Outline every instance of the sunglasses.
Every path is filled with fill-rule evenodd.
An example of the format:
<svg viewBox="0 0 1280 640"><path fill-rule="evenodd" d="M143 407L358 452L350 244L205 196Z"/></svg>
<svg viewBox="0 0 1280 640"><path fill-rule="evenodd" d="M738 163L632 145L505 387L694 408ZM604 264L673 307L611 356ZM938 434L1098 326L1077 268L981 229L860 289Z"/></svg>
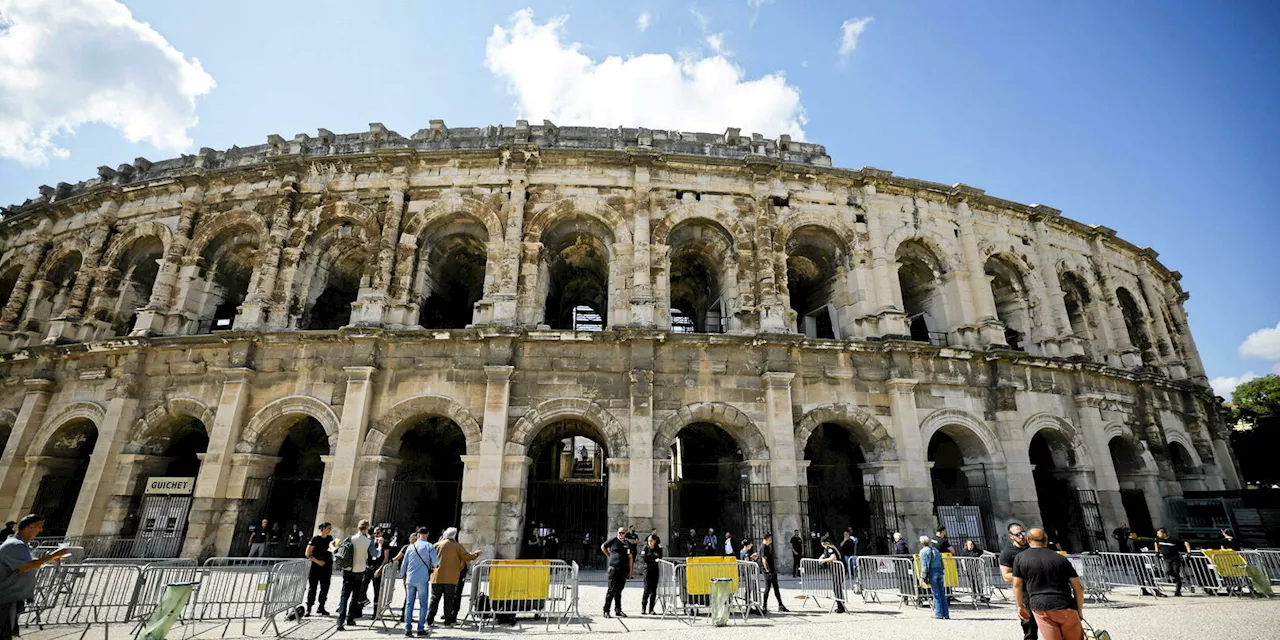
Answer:
<svg viewBox="0 0 1280 640"><path fill-rule="evenodd" d="M1014 533L1009 534L1016 537L1027 537L1027 532L1023 531L1022 532Z"/></svg>

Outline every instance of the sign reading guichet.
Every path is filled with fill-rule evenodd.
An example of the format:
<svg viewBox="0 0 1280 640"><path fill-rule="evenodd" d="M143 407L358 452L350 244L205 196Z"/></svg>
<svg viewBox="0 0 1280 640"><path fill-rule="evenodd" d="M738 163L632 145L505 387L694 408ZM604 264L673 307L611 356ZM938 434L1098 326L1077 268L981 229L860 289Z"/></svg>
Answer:
<svg viewBox="0 0 1280 640"><path fill-rule="evenodd" d="M145 494L152 495L189 495L193 493L195 480L197 480L193 477L152 477L148 479L145 491Z"/></svg>

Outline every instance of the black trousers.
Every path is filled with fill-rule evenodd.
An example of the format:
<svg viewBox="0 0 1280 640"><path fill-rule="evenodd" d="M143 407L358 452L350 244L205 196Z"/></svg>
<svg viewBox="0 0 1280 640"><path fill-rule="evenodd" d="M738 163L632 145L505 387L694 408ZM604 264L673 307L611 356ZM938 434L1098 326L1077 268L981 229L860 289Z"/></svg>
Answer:
<svg viewBox="0 0 1280 640"><path fill-rule="evenodd" d="M801 555L798 553L792 552L793 562L792 577L800 577Z"/></svg>
<svg viewBox="0 0 1280 640"><path fill-rule="evenodd" d="M646 567L646 572L644 580L644 590L642 596L642 612L653 612L656 606L656 594L658 586L659 569L655 566L651 567Z"/></svg>
<svg viewBox="0 0 1280 640"><path fill-rule="evenodd" d="M615 612L621 612L622 592L627 579L628 572L621 567L610 566L607 571L608 585L604 606L604 611L609 611L611 601L614 604Z"/></svg>
<svg viewBox="0 0 1280 640"><path fill-rule="evenodd" d="M1034 614L1030 619L1025 621L1019 618L1023 634L1023 640L1038 640L1038 626ZM1023 595L1023 602L1030 608L1030 600L1029 595L1024 590Z"/></svg>
<svg viewBox="0 0 1280 640"><path fill-rule="evenodd" d="M1182 572L1183 566L1183 561L1181 557L1179 557L1165 560L1166 570L1169 576L1172 580L1175 586L1175 594L1180 594L1183 586Z"/></svg>
<svg viewBox="0 0 1280 640"><path fill-rule="evenodd" d="M14 636L14 632L18 623L18 610L16 601L9 603L0 603L0 640L11 640Z"/></svg>
<svg viewBox="0 0 1280 640"><path fill-rule="evenodd" d="M322 566L318 566L312 563L309 570L308 579L308 586L307 601L308 611L314 605L318 590L320 606L320 610L325 610L332 573L329 565Z"/></svg>
<svg viewBox="0 0 1280 640"><path fill-rule="evenodd" d="M765 610L767 606L769 590L772 589L780 610L784 605L780 593L778 575L776 572L765 572L765 577L764 592L762 600Z"/></svg>
<svg viewBox="0 0 1280 640"><path fill-rule="evenodd" d="M348 620L354 620L359 613L361 608L360 601L365 597L365 572L358 573L348 570L343 570L342 579L342 586L338 611L339 621Z"/></svg>
<svg viewBox="0 0 1280 640"><path fill-rule="evenodd" d="M454 604L457 597L458 584L432 583L432 594L427 615L427 624L433 624L442 598L444 603L443 623L450 624L456 622L457 609Z"/></svg>

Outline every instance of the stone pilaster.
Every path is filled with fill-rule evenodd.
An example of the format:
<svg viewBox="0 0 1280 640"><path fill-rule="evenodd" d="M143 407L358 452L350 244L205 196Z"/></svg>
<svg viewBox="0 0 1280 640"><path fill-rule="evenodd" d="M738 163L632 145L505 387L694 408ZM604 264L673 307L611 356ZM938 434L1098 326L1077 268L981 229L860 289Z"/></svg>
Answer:
<svg viewBox="0 0 1280 640"><path fill-rule="evenodd" d="M1149 324L1154 328L1153 337L1156 342L1155 350L1162 360L1161 364L1165 367L1167 375L1175 379L1187 378L1186 369L1169 333L1169 323L1166 317L1163 294L1155 285L1156 280L1152 272L1150 263L1146 260L1141 260L1141 271L1139 279L1148 308Z"/></svg>
<svg viewBox="0 0 1280 640"><path fill-rule="evenodd" d="M919 383L916 379L894 378L887 381L890 399L891 418L901 472L899 477L902 484L895 486L900 519L903 523L904 537L912 538L924 534L931 534L936 521L933 511L933 491L927 456L927 444L922 440L913 388Z"/></svg>
<svg viewBox="0 0 1280 640"><path fill-rule="evenodd" d="M767 464L773 514L772 528L774 532L789 532L800 527L799 487L800 483L796 462L797 456L791 387L795 374L791 372L766 372L761 375L766 404L766 440L769 444L770 458ZM788 554L779 554L778 562L781 570L790 571L791 560Z"/></svg>
<svg viewBox="0 0 1280 640"><path fill-rule="evenodd" d="M134 335L160 334L175 331L179 322L169 321L168 318L174 310L174 305L178 292L179 273L194 230L195 221L203 201L204 190L198 186L190 190L182 202L177 229L159 264L158 272L147 304L138 314L138 320L134 328Z"/></svg>
<svg viewBox="0 0 1280 640"><path fill-rule="evenodd" d="M652 262L650 221L652 202L650 187L650 171L648 166L636 165L634 169L633 184L634 193L633 281L631 302L631 322L632 326L651 327L655 326L655 312L657 303L651 279Z"/></svg>
<svg viewBox="0 0 1280 640"><path fill-rule="evenodd" d="M79 323L82 316L91 286L98 275L98 267L104 252L120 205L117 201L109 200L102 204L97 214L95 227L91 233L86 252L74 280L66 307L62 311L59 317L52 319L44 342L48 344L60 341L76 339Z"/></svg>
<svg viewBox="0 0 1280 640"><path fill-rule="evenodd" d="M632 483L630 476L632 459L626 458L616 458L610 457L605 460L608 475L606 516L608 529L612 529L616 527L636 525L639 532L643 530L641 523L634 522L629 513L631 500L629 495Z"/></svg>
<svg viewBox="0 0 1280 640"><path fill-rule="evenodd" d="M1106 436L1106 425L1101 415L1100 406L1101 396L1082 394L1074 397L1083 441L1090 454L1089 464L1093 470L1093 485L1098 497L1099 509L1103 522L1104 531L1109 532L1128 520L1121 498L1118 478L1110 452L1108 440Z"/></svg>
<svg viewBox="0 0 1280 640"><path fill-rule="evenodd" d="M503 508L513 503L504 499L504 487L505 447L510 396L511 378L515 368L506 364L485 366L486 382L485 401L478 458L474 463L467 462L464 491L466 495L462 519L462 539L473 550L483 550L490 558L498 549L512 557L518 553L520 541L520 522L523 512L523 501L515 502L513 507L519 510L513 514ZM517 476L512 487L518 487L522 498L526 480ZM516 521L513 532L511 524L503 524L504 517L510 519L513 515ZM505 531L509 531L508 539L499 537Z"/></svg>
<svg viewBox="0 0 1280 640"><path fill-rule="evenodd" d="M25 505L18 497L25 495L19 488L27 467L25 460L28 447L43 423L51 394L55 386L52 380L33 378L24 381L25 392L21 406L0 459L0 514L7 520L17 520L26 513L19 513Z"/></svg>
<svg viewBox="0 0 1280 640"><path fill-rule="evenodd" d="M99 489L114 485L120 470L119 455L128 437L130 428L137 416L137 384L121 378L117 382L118 387L113 398L108 401L103 422L98 428L98 435L68 529L68 535L98 534L102 527L111 492ZM122 378L128 378L134 374L125 374Z"/></svg>
<svg viewBox="0 0 1280 640"><path fill-rule="evenodd" d="M230 495L232 461L243 424L250 395L253 371L247 368L229 368L218 371L225 376L212 424L208 425L209 443L203 456L193 493L193 499L183 553L184 557L196 557L215 552L228 554L234 533L235 519L226 520L223 513Z"/></svg>
<svg viewBox="0 0 1280 640"><path fill-rule="evenodd" d="M286 181L278 195L280 201L275 208L268 237L263 240L263 251L253 278L254 283L234 322L234 329L260 329L266 327L269 307L275 302L277 279L282 255L291 230L294 204L297 190L292 182Z"/></svg>
<svg viewBox="0 0 1280 640"><path fill-rule="evenodd" d="M887 252L882 209L889 206L886 196L878 195L875 183L867 183L861 189L862 199L866 213L872 273L872 292L874 304L873 314L877 318L875 336L908 336L909 332L901 305L897 301L896 291L898 287L895 257Z"/></svg>
<svg viewBox="0 0 1280 640"><path fill-rule="evenodd" d="M652 401L654 372L646 369L632 369L629 373L630 384L629 405L629 451L631 463L629 469L629 524L634 524L638 531L648 530L657 516L654 506L655 490L653 479L654 469ZM646 345L651 353L653 343L646 341Z"/></svg>
<svg viewBox="0 0 1280 640"><path fill-rule="evenodd" d="M372 514L367 513L356 513L354 509L358 490L359 470L358 460L361 446L365 438L374 391L372 378L378 368L370 366L350 366L342 368L347 376L345 396L332 468L326 465L327 482L323 488L316 521L334 523L335 535L348 535L354 532L357 521Z"/></svg>
<svg viewBox="0 0 1280 640"><path fill-rule="evenodd" d="M1116 367L1134 367L1141 363L1141 356L1135 346L1131 343L1115 291L1109 279L1105 274L1105 268L1098 270L1098 286L1100 290L1105 318L1105 332L1109 334L1111 353L1108 357L1108 365ZM1114 232L1103 227L1095 229L1090 246L1091 254L1096 264L1107 264L1105 239L1114 236Z"/></svg>
<svg viewBox="0 0 1280 640"><path fill-rule="evenodd" d="M1045 317L1049 320L1041 331L1043 337L1042 344L1046 352L1042 355L1064 357L1084 354L1084 348L1078 339L1067 338L1072 332L1066 308L1065 300L1053 259L1053 254L1050 250L1050 235L1046 221L1052 214L1045 208L1045 213L1033 215L1031 219L1036 245L1041 250L1035 252L1043 289L1036 291L1042 311L1041 322Z"/></svg>
<svg viewBox="0 0 1280 640"><path fill-rule="evenodd" d="M961 201L956 206L956 216L963 259L966 272L968 291L972 299L973 315L962 319L960 324L974 326L978 328L977 346L1007 346L1002 326L999 322L989 278L986 276L977 243L977 237L973 227L973 214L966 202Z"/></svg>
<svg viewBox="0 0 1280 640"><path fill-rule="evenodd" d="M33 280L51 245L46 236L42 236L35 244L36 245L28 260L24 261L17 280L8 300L0 314L0 331L13 331L21 318L29 296Z"/></svg>

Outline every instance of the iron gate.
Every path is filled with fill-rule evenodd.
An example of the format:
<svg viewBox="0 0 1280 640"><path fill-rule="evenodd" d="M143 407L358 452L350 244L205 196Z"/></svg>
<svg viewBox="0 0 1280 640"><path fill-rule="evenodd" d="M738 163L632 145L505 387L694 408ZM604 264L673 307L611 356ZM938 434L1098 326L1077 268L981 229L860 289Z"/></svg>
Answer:
<svg viewBox="0 0 1280 640"><path fill-rule="evenodd" d="M832 522L826 495L819 486L801 485L801 518L806 536L813 543L806 546L806 554L815 557L820 553L818 540L824 535L830 535L834 542L839 542L841 534L846 527L853 527L855 536L866 539L862 541L872 553L881 554L890 552L889 539L898 526L898 519L894 487L875 484L857 485L858 497L857 508L850 512L840 511Z"/></svg>
<svg viewBox="0 0 1280 640"><path fill-rule="evenodd" d="M140 512L138 529L135 537L131 556L147 558L175 558L179 556L186 532L192 499L191 495L149 495L144 497Z"/></svg>
<svg viewBox="0 0 1280 640"><path fill-rule="evenodd" d="M672 534L697 529L700 536L709 528L714 528L722 545L725 531L732 533L739 541L750 540L759 543L765 534L772 531L773 510L770 485L766 483L752 483L744 481L736 485L719 482L699 482L679 481L669 482L669 521ZM700 515L695 519L684 515L686 506L698 510Z"/></svg>
<svg viewBox="0 0 1280 640"><path fill-rule="evenodd" d="M607 480L579 481L551 481L530 481L522 539L522 558L553 558L576 562L585 567L603 568L605 559L599 550L600 544L613 537L607 518L608 493ZM535 529L540 525L554 532L554 537L547 539L535 538Z"/></svg>
<svg viewBox="0 0 1280 640"><path fill-rule="evenodd" d="M432 541L437 539L446 527L461 525L461 481L408 481L394 480L380 482L374 509L374 522L380 525L387 524L399 529L404 540L417 527L426 526L430 531Z"/></svg>
<svg viewBox="0 0 1280 640"><path fill-rule="evenodd" d="M1072 552L1090 551L1090 552L1107 550L1106 534L1103 525L1096 493L1092 490L1074 489L1071 493L1068 503L1069 511L1068 515L1071 531L1070 535L1076 538L1080 545L1080 549L1068 549Z"/></svg>
<svg viewBox="0 0 1280 640"><path fill-rule="evenodd" d="M84 475L45 474L40 480L32 511L45 516L44 536L60 536L66 534L74 511Z"/></svg>
<svg viewBox="0 0 1280 640"><path fill-rule="evenodd" d="M246 481L243 503L237 517L237 526L231 548L231 555L248 555L251 529L260 526L260 522L265 519L272 525L279 523L281 534L279 544L267 550L267 556L282 557L287 553L286 539L295 525L303 532L308 540L313 535L322 483L320 479L301 477L282 477L275 476L265 479L257 478Z"/></svg>
<svg viewBox="0 0 1280 640"><path fill-rule="evenodd" d="M991 505L990 490L987 486L976 487L948 488L938 487L935 483L935 512L939 517L939 521L944 523L941 518L943 507L976 507L978 523L981 528L981 534L974 538L985 550L1000 551L1000 540L997 535ZM958 548L964 542L948 526L948 534Z"/></svg>
<svg viewBox="0 0 1280 640"><path fill-rule="evenodd" d="M890 542L892 534L898 530L898 516L896 508L896 496L894 487L875 484L866 486L867 492L870 520L869 524L872 535L871 544L872 553L881 555L891 553L893 548Z"/></svg>

